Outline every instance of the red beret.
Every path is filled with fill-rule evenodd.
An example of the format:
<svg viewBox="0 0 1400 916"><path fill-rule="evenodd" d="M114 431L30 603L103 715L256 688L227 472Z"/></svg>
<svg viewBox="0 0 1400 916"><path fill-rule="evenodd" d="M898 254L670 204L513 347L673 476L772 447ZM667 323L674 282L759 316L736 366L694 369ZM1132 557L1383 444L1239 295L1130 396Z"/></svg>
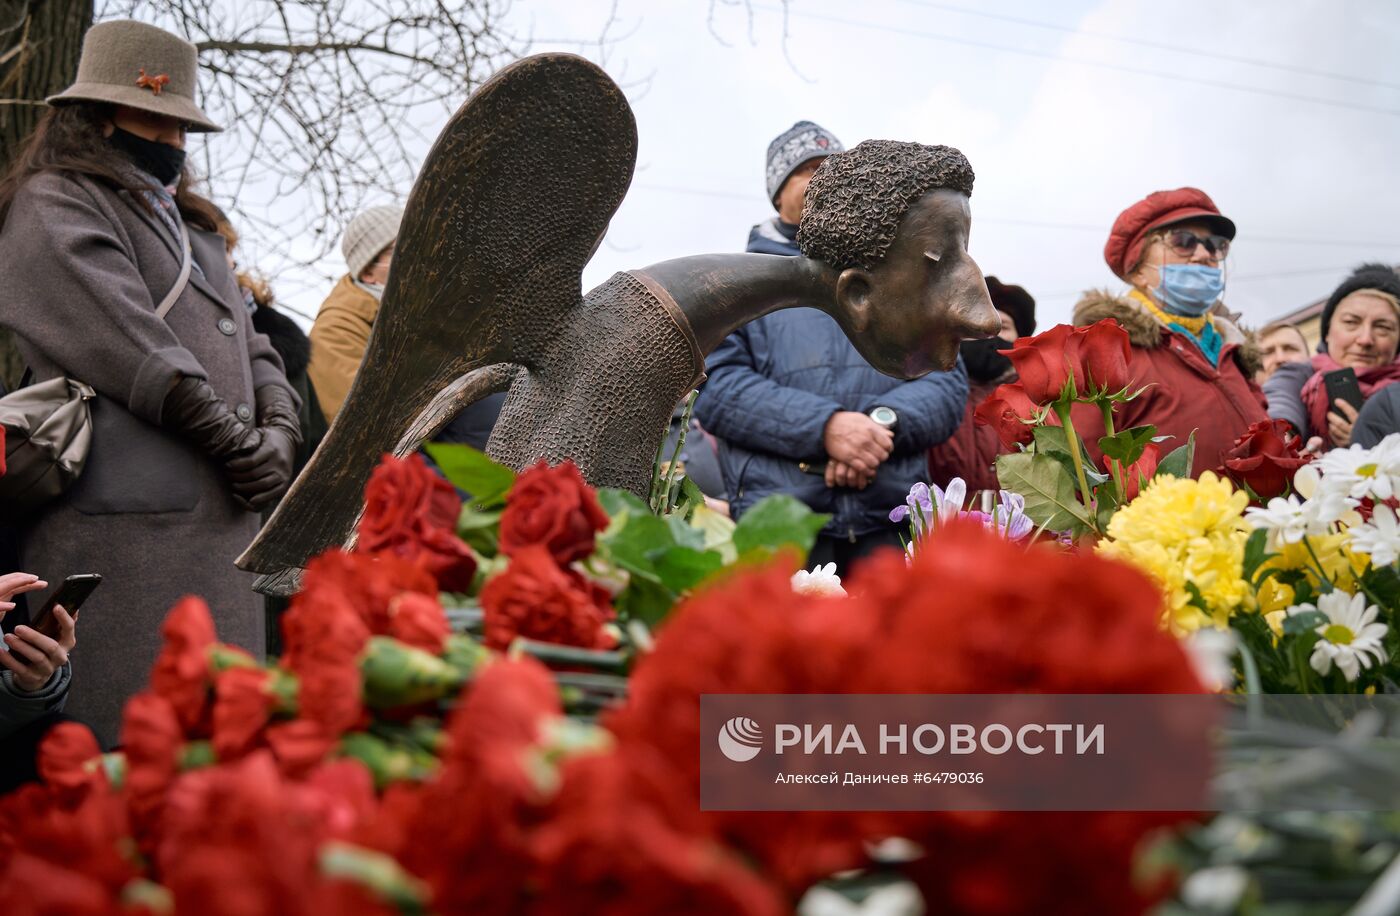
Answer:
<svg viewBox="0 0 1400 916"><path fill-rule="evenodd" d="M1115 275L1122 279L1138 260L1146 237L1152 230L1188 220L1199 219L1210 223L1214 232L1233 240L1236 230L1234 223L1223 215L1205 192L1195 188L1184 187L1173 190L1154 192L1126 209L1115 220L1104 250L1105 260Z"/></svg>

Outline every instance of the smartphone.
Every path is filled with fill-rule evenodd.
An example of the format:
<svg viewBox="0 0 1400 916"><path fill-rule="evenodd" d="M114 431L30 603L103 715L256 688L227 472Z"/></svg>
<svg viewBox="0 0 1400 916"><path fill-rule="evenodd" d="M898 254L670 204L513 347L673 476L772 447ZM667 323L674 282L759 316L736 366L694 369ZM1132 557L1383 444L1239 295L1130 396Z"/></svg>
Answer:
<svg viewBox="0 0 1400 916"><path fill-rule="evenodd" d="M75 615L87 599L103 580L100 574L77 574L68 576L32 619L29 625L43 634L52 638L58 638L59 625L53 614L54 607L61 604L70 615Z"/></svg>
<svg viewBox="0 0 1400 916"><path fill-rule="evenodd" d="M1355 370L1348 367L1328 372L1322 377L1328 401L1329 413L1338 413L1334 403L1339 399L1348 403L1359 411L1365 399L1360 389Z"/></svg>

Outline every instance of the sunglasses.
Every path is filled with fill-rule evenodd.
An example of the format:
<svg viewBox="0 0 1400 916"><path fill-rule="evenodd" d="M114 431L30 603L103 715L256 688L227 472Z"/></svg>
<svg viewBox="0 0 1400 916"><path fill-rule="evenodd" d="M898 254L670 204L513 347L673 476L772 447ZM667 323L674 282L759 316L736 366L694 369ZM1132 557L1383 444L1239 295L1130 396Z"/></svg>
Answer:
<svg viewBox="0 0 1400 916"><path fill-rule="evenodd" d="M1219 235L1213 234L1201 237L1186 229L1177 229L1166 232L1163 237L1164 242L1179 256L1188 257L1193 255L1198 244L1203 246L1211 259L1216 260L1226 258L1231 244L1229 239Z"/></svg>

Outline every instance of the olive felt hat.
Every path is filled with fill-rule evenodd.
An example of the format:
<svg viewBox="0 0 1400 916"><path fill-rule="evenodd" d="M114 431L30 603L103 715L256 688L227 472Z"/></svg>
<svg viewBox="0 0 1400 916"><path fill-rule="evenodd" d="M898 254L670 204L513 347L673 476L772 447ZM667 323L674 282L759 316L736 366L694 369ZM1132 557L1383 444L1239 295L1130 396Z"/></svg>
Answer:
<svg viewBox="0 0 1400 916"><path fill-rule="evenodd" d="M62 92L46 100L51 106L81 101L102 102L134 108L187 122L189 130L199 132L221 131L221 127L210 120L194 101L198 66L196 46L160 28L132 20L117 20L95 24L85 35L75 83Z"/></svg>

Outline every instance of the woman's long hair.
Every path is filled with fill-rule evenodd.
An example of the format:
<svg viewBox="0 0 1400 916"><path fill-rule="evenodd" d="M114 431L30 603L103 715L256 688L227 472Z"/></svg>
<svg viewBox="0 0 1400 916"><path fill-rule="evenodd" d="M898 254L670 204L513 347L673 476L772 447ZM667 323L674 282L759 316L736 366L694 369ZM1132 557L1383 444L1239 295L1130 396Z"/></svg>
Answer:
<svg viewBox="0 0 1400 916"><path fill-rule="evenodd" d="M78 102L50 108L41 118L34 131L24 143L0 183L0 227L5 223L17 192L30 177L45 172L66 172L86 175L115 187L133 192L132 197L140 206L150 208L139 186L133 184L129 173L130 159L106 141L103 131L112 118L113 106L94 102ZM208 200L193 191L191 174L187 168L182 171L174 196L180 214L189 224L207 231L217 231L214 207Z"/></svg>

